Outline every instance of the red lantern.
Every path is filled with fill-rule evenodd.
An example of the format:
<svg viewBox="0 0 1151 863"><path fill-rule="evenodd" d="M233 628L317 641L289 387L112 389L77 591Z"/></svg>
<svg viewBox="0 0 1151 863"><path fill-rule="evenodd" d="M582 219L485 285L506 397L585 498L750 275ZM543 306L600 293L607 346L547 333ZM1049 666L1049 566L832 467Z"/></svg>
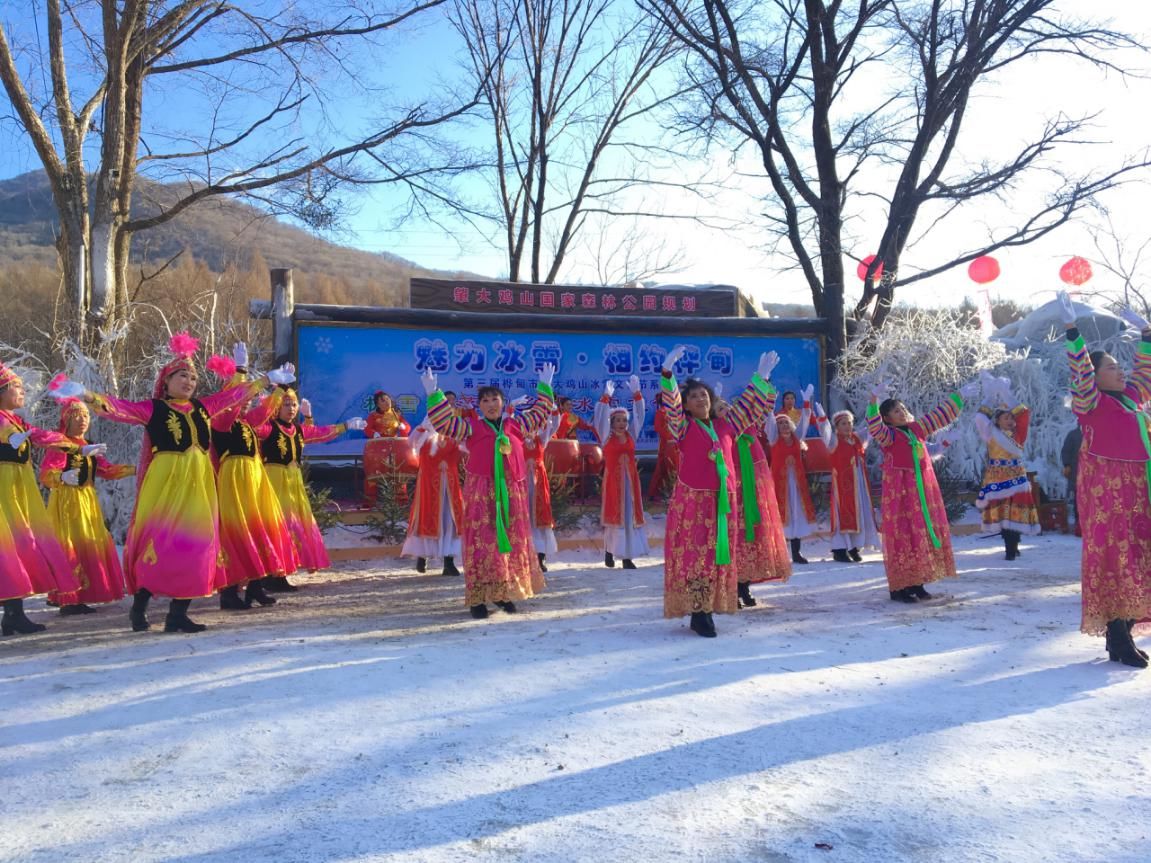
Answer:
<svg viewBox="0 0 1151 863"><path fill-rule="evenodd" d="M1065 262L1060 269L1059 274L1061 279L1064 283L1076 286L1081 286L1092 278L1092 269L1088 260L1078 256L1074 256Z"/></svg>
<svg viewBox="0 0 1151 863"><path fill-rule="evenodd" d="M991 256L982 256L975 259L969 264L968 273L971 280L979 284L988 284L1000 276L1000 267L996 259Z"/></svg>
<svg viewBox="0 0 1151 863"><path fill-rule="evenodd" d="M866 281L868 268L876 259L876 255L872 254L867 256L861 260L857 268L857 275L861 281ZM881 278L883 271L883 267L881 263L875 270L872 276L873 280L877 280Z"/></svg>

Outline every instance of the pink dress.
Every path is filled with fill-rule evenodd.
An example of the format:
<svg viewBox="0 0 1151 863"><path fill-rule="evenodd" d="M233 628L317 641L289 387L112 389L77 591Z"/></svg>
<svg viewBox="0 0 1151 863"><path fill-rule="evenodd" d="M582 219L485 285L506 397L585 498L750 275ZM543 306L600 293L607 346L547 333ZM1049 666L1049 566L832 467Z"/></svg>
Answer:
<svg viewBox="0 0 1151 863"><path fill-rule="evenodd" d="M957 575L952 549L946 507L924 442L929 436L953 423L957 418L964 401L957 395L953 395L918 420L903 428L897 428L884 423L875 404L869 405L867 421L870 436L883 449L881 514L883 558L890 592ZM917 460L922 478L924 495L920 497L916 475ZM931 522L924 518L924 500Z"/></svg>
<svg viewBox="0 0 1151 863"><path fill-rule="evenodd" d="M1072 408L1084 433L1078 465L1077 491L1082 532L1081 579L1082 608L1081 631L1093 635L1104 635L1108 622L1116 619L1141 621L1151 617L1151 506L1148 495L1147 467L1149 455L1139 428L1148 421L1135 407L1151 399L1151 343L1142 342L1136 355L1134 372L1121 399L1098 390L1090 357L1081 338L1066 343L1071 371Z"/></svg>
<svg viewBox="0 0 1151 863"><path fill-rule="evenodd" d="M702 422L685 417L679 390L672 378L664 378L664 392L669 432L678 443L680 466L677 483L668 507L665 528L665 574L664 617L669 618L695 613L734 613L738 608L738 583L736 533L743 530L743 521L735 484L736 466L732 448L738 435L761 424L772 403L774 388L758 379L731 403L725 418L712 420L710 425L716 436L714 443ZM716 563L719 517L719 495L727 495L730 512L725 516L731 550L731 563ZM727 469L726 488L720 488L715 459L723 459Z"/></svg>
<svg viewBox="0 0 1151 863"><path fill-rule="evenodd" d="M469 454L466 465L463 495L464 507L461 536L465 578L465 604L469 606L530 598L545 587L533 539L523 446L525 436L540 432L547 423L553 406L551 388L541 384L537 391L538 397L529 409L514 416L502 416L500 428L509 440L509 450L500 455L508 489L508 517L505 529L512 549L506 553L498 549L495 476L496 433L491 424L478 415L459 417L439 392L428 398L428 418L439 433L460 443L466 443Z"/></svg>

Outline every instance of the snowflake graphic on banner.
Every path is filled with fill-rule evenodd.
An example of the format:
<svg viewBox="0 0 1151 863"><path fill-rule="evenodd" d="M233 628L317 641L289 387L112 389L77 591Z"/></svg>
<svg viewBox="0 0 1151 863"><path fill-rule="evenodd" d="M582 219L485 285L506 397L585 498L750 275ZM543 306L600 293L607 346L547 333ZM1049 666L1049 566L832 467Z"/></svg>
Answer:
<svg viewBox="0 0 1151 863"><path fill-rule="evenodd" d="M324 337L318 337L314 343L314 348L317 353L322 354L329 354L333 349L333 344L330 338Z"/></svg>

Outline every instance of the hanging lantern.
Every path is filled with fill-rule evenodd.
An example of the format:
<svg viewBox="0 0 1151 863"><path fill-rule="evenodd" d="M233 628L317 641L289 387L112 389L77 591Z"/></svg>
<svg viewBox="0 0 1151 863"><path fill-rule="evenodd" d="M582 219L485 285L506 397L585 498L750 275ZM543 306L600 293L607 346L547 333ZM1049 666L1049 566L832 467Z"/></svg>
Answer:
<svg viewBox="0 0 1151 863"><path fill-rule="evenodd" d="M867 270L876 259L876 255L872 254L867 256L860 261L857 268L857 275L861 281L867 281ZM883 272L883 267L881 263L875 270L872 276L873 280L879 280Z"/></svg>
<svg viewBox="0 0 1151 863"><path fill-rule="evenodd" d="M1067 260L1059 270L1060 279L1068 285L1081 286L1092 278L1092 269L1088 260L1078 256L1074 256Z"/></svg>
<svg viewBox="0 0 1151 863"><path fill-rule="evenodd" d="M1000 267L995 257L984 255L971 261L968 268L968 273L971 280L979 284L987 284L998 278L1000 274Z"/></svg>

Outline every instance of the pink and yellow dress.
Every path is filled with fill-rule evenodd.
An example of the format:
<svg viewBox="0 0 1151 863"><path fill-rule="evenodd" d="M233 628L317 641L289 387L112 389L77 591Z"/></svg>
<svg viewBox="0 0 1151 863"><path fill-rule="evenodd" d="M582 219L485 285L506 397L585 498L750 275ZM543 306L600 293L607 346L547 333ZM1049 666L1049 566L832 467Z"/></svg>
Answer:
<svg viewBox="0 0 1151 863"><path fill-rule="evenodd" d="M154 594L181 600L212 595L219 581L220 551L216 479L209 453L212 418L248 401L261 391L263 384L257 381L200 398L129 401L102 395L91 395L89 405L96 414L117 422L145 426L144 448L137 474L139 491L123 554L124 572L129 593L144 589Z"/></svg>
<svg viewBox="0 0 1151 863"><path fill-rule="evenodd" d="M926 438L955 422L963 405L963 398L954 394L920 419L904 427L894 427L884 423L877 404L871 403L868 408L867 420L869 435L883 449L881 515L884 564L890 591L894 592L957 575L951 543L947 513L926 445Z"/></svg>
<svg viewBox="0 0 1151 863"><path fill-rule="evenodd" d="M243 405L237 405L213 417L211 434L214 459L216 463L222 565L217 572L217 588L236 586L267 576L285 576L297 571L298 560L285 517L260 455L259 440L254 428L267 422L274 407L274 399L262 399L256 407L243 414ZM232 382L242 384L242 378Z"/></svg>
<svg viewBox="0 0 1151 863"><path fill-rule="evenodd" d="M1151 508L1149 482L1148 416L1137 408L1151 399L1151 342L1141 341L1136 354L1134 371L1124 393L1105 393L1097 387L1094 369L1081 336L1066 343L1071 373L1072 407L1084 434L1079 455L1077 489L1082 530L1081 583L1082 603L1081 632L1093 635L1105 634L1109 620L1145 621L1151 617Z"/></svg>
<svg viewBox="0 0 1151 863"><path fill-rule="evenodd" d="M82 456L78 450L89 442L81 438L68 438L78 449L68 453L58 450L47 450L41 463L40 484L49 489L48 514L79 586L77 591L68 592L52 591L48 598L61 606L79 604L115 602L124 596L124 576L115 544L106 526L95 488L95 479L118 480L133 476L137 470L134 465L112 463L102 456ZM68 485L61 480L62 472L78 470L78 485Z"/></svg>
<svg viewBox="0 0 1151 863"><path fill-rule="evenodd" d="M343 423L327 426L303 425L296 421L286 422L274 418L255 428L267 477L276 495L292 541L299 566L312 573L330 566L322 535L311 508L301 468L301 459L305 444L309 442L317 443L332 440L347 431ZM269 399L274 409L278 409L279 399L274 396Z"/></svg>
<svg viewBox="0 0 1151 863"><path fill-rule="evenodd" d="M661 377L669 430L677 441L680 454L679 474L666 515L664 618L679 617L694 613L735 613L738 609L738 570L731 538L743 528L742 508L736 494L733 448L737 436L760 425L775 396L774 386L755 375L751 385L731 403L725 417L704 422L684 415L679 389L673 377Z"/></svg>
<svg viewBox="0 0 1151 863"><path fill-rule="evenodd" d="M767 582L785 583L792 574L790 551L784 530L772 473L764 447L755 433L745 432L736 438L736 459L735 486L736 500L741 509L742 527L734 536L734 553L738 582L758 583ZM771 415L774 393L768 399L766 414Z"/></svg>
<svg viewBox="0 0 1151 863"><path fill-rule="evenodd" d="M428 396L428 417L439 434L467 445L468 453L463 494L462 550L465 569L465 604L469 606L531 598L546 586L533 541L523 444L525 436L540 431L549 420L554 398L551 387L541 382L537 388L538 399L526 410L514 416L503 416L496 424L478 415L462 417L456 415L440 390ZM500 487L506 485L506 500Z"/></svg>
<svg viewBox="0 0 1151 863"><path fill-rule="evenodd" d="M1023 458L1023 449L1029 429L1030 410L1021 404L1009 409L1016 419L1016 428L1012 435L995 426L994 412L982 406L975 418L976 430L987 445L987 457L976 505L981 512L982 524L987 531L1015 531L1024 535L1037 535L1040 531L1038 512Z"/></svg>
<svg viewBox="0 0 1151 863"><path fill-rule="evenodd" d="M13 412L0 410L0 600L15 599L54 591L73 592L79 587L64 550L61 546L44 505L31 463L31 447L56 448L72 451L77 448L65 435L31 426ZM11 435L30 432L30 437L15 449L9 442Z"/></svg>

